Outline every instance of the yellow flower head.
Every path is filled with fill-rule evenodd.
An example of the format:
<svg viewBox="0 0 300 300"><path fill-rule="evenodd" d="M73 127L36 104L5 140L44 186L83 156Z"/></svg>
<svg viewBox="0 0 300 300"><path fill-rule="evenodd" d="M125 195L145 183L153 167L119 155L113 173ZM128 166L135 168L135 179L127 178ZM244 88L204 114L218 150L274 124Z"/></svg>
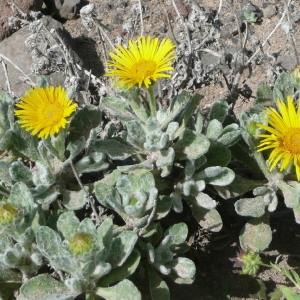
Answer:
<svg viewBox="0 0 300 300"><path fill-rule="evenodd" d="M51 86L44 88L39 87L34 89L32 88L27 91L27 93L16 106L20 109L15 109L15 115L20 119L19 124L33 135L38 135L39 138L47 138L51 135L58 133L61 128L65 128L67 123L70 123L67 119L75 110L78 105L68 98L66 90L60 86L56 87Z"/></svg>
<svg viewBox="0 0 300 300"><path fill-rule="evenodd" d="M258 151L261 151L269 149L273 149L270 154L269 158L270 170L272 171L277 164L281 161L280 170L281 172L287 168L290 163L294 164L298 181L300 181L300 104L296 111L296 108L292 97L288 95L287 102L281 100L277 101L278 111L271 107L266 109L268 125L261 124L257 124L258 127L264 129L266 133L256 135L257 137L262 138L258 147Z"/></svg>
<svg viewBox="0 0 300 300"><path fill-rule="evenodd" d="M115 51L110 53L109 54L112 60L108 61L108 72L104 75L118 78L114 84L120 87L124 87L129 89L135 85L148 87L155 81L160 78L169 78L170 74L166 74L163 72L173 70L172 62L176 57L174 54L174 49L175 47L170 39L163 39L160 43L158 38L153 38L149 37L141 37L136 41L131 40L127 49L117 43Z"/></svg>

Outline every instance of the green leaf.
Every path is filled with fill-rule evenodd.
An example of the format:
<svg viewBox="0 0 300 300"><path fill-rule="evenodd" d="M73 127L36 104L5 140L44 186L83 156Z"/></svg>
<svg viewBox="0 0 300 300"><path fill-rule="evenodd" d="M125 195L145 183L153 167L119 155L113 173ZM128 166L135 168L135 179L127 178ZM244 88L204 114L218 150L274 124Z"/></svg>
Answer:
<svg viewBox="0 0 300 300"><path fill-rule="evenodd" d="M226 167L214 166L216 167L209 167L195 174L194 177L195 180L204 180L208 184L219 186L223 186L228 185L233 181L235 177L235 173L230 169Z"/></svg>
<svg viewBox="0 0 300 300"><path fill-rule="evenodd" d="M279 181L278 185L282 192L284 197L284 201L285 205L289 208L295 208L300 206L300 184L299 182L291 181L287 182L283 181Z"/></svg>
<svg viewBox="0 0 300 300"><path fill-rule="evenodd" d="M227 101L223 100L222 100L214 103L212 107L209 115L209 119L212 120L216 119L217 120L222 123L224 123L223 122L228 114L228 111L229 107Z"/></svg>
<svg viewBox="0 0 300 300"><path fill-rule="evenodd" d="M85 156L75 164L75 170L79 173L86 173L90 172L99 171L106 169L109 165L104 161L105 157L106 156L102 153L96 152L94 152L90 154Z"/></svg>
<svg viewBox="0 0 300 300"><path fill-rule="evenodd" d="M85 192L83 191L85 190L75 191L64 190L62 194L63 196L63 204L67 209L72 210L78 210L82 208L86 205L87 201L87 197Z"/></svg>
<svg viewBox="0 0 300 300"><path fill-rule="evenodd" d="M223 167L227 166L230 161L231 161L231 152L228 148L228 147L221 143L217 141L211 141L210 145L209 150L205 155L207 162L205 163L205 167L215 166L219 166Z"/></svg>
<svg viewBox="0 0 300 300"><path fill-rule="evenodd" d="M0 284L2 285L6 282L22 282L21 274L17 272L17 270L14 271L10 269L5 267L1 264L0 265ZM1 295L1 290L0 292L0 297ZM4 248L3 251L4 253Z"/></svg>
<svg viewBox="0 0 300 300"><path fill-rule="evenodd" d="M183 279L194 279L195 274L196 272L196 268L194 262L190 259L183 257L177 257L179 258L175 258L172 262L172 271L179 277Z"/></svg>
<svg viewBox="0 0 300 300"><path fill-rule="evenodd" d="M235 174L235 177L233 181L230 185L223 187L214 187L217 191L220 196L224 199L228 199L238 197L243 195L248 192L253 190L256 188L265 184L265 180L254 180L246 178L241 177L239 174Z"/></svg>
<svg viewBox="0 0 300 300"><path fill-rule="evenodd" d="M268 247L272 240L272 231L267 219L264 215L263 217L259 218L254 218L247 222L244 227L241 231L239 239L241 247L246 251L250 249L256 252L260 252L265 250Z"/></svg>
<svg viewBox="0 0 300 300"><path fill-rule="evenodd" d="M119 214L122 216L124 214L123 212L123 208L121 204L121 199L119 194L116 189L107 184L100 182L95 185L95 194L98 201L103 205L114 210Z"/></svg>
<svg viewBox="0 0 300 300"><path fill-rule="evenodd" d="M278 287L278 288L286 299L287 300L299 300L300 298L300 294L298 293L293 292L289 287L281 285L276 286Z"/></svg>
<svg viewBox="0 0 300 300"><path fill-rule="evenodd" d="M174 145L174 149L176 154L176 157L181 160L190 159L198 159L208 151L210 143L209 141L204 135L200 134L188 129L185 129L182 136L181 137L178 142Z"/></svg>
<svg viewBox="0 0 300 300"><path fill-rule="evenodd" d="M205 193L199 192L196 197L196 199L198 206L202 207L206 209L212 209L216 207L217 203L217 202L210 197L210 196Z"/></svg>
<svg viewBox="0 0 300 300"><path fill-rule="evenodd" d="M222 123L216 119L212 119L208 124L206 131L206 136L207 138L216 140L221 134L223 129Z"/></svg>
<svg viewBox="0 0 300 300"><path fill-rule="evenodd" d="M294 214L296 223L299 224L300 224L300 207L297 207L293 209Z"/></svg>
<svg viewBox="0 0 300 300"><path fill-rule="evenodd" d="M170 298L170 292L168 286L164 280L160 277L154 269L149 267L147 269L149 281L150 292L153 300L169 300Z"/></svg>
<svg viewBox="0 0 300 300"><path fill-rule="evenodd" d="M213 232L218 232L221 230L223 225L222 220L220 215L216 209L212 209L208 210L199 206L200 205L190 204L192 213L194 217L199 224L201 226L205 229L206 229Z"/></svg>
<svg viewBox="0 0 300 300"><path fill-rule="evenodd" d="M185 243L188 233L188 228L186 224L182 222L182 223L175 224L169 227L166 231L164 235L164 238L159 247L168 249L167 248Z"/></svg>
<svg viewBox="0 0 300 300"><path fill-rule="evenodd" d="M138 238L136 233L132 231L126 230L122 232L113 240L112 245L110 249L108 261L110 262L113 267L120 266L124 263L131 253L136 243Z"/></svg>
<svg viewBox="0 0 300 300"><path fill-rule="evenodd" d="M17 161L15 162L14 162L10 165L9 172L12 179L12 180L16 181L29 182L31 181L32 175L31 170L21 162Z"/></svg>
<svg viewBox="0 0 300 300"><path fill-rule="evenodd" d="M261 104L264 106L272 106L274 103L272 90L268 84L259 84L257 89L256 92L256 96L255 105L257 104Z"/></svg>
<svg viewBox="0 0 300 300"><path fill-rule="evenodd" d="M36 161L40 159L40 154L38 150L39 139L35 136L32 135L27 131L21 128L18 122L16 122L13 127L13 131L12 140L13 146L17 151L21 153L26 157L30 158L31 160Z"/></svg>
<svg viewBox="0 0 300 300"><path fill-rule="evenodd" d="M101 287L97 289L95 293L99 296L102 297L107 300L114 300L118 299L127 300L142 300L141 295L139 291L134 284L130 281L126 279L124 279L124 280L115 285L111 287L103 288Z"/></svg>
<svg viewBox="0 0 300 300"><path fill-rule="evenodd" d="M162 219L164 217L168 214L172 206L172 200L169 196L165 195L162 195L157 198L157 205L154 218L156 220Z"/></svg>
<svg viewBox="0 0 300 300"><path fill-rule="evenodd" d="M102 115L100 110L96 106L88 105L87 105L75 113L70 123L70 131L68 139L69 142L73 142L77 140L83 136L87 141L89 136L92 129L97 128L100 124L102 119Z"/></svg>
<svg viewBox="0 0 300 300"><path fill-rule="evenodd" d="M33 168L32 177L33 182L36 186L41 185L52 185L56 182L56 178L55 176L48 167L37 161L34 170Z"/></svg>
<svg viewBox="0 0 300 300"><path fill-rule="evenodd" d="M286 99L288 95L293 95L294 93L294 89L295 87L293 78L291 74L289 73L281 73L279 77L276 79L273 90L273 99L276 101L281 99L282 100Z"/></svg>
<svg viewBox="0 0 300 300"><path fill-rule="evenodd" d="M142 149L144 148L144 144L146 140L146 134L140 122L134 120L127 123L127 128L128 132L127 141L135 147Z"/></svg>
<svg viewBox="0 0 300 300"><path fill-rule="evenodd" d="M175 152L173 148L171 147L170 147L166 150L161 150L156 161L156 166L162 170L161 173L161 177L167 177L170 173L172 169L175 156Z"/></svg>
<svg viewBox="0 0 300 300"><path fill-rule="evenodd" d="M203 95L198 94L194 94L188 102L184 109L184 114L183 119L185 124L188 124L190 120L193 115L196 108L199 104L201 100L203 97Z"/></svg>
<svg viewBox="0 0 300 300"><path fill-rule="evenodd" d="M59 216L59 217L57 221L57 229L62 233L65 238L65 239L70 240L76 232L78 228L80 223L78 219L75 215L73 211L68 211L63 213Z"/></svg>
<svg viewBox="0 0 300 300"><path fill-rule="evenodd" d="M167 110L166 116L167 116L161 125L161 128L164 129L167 127L170 122L174 121L177 116L185 109L189 102L191 98L191 97L190 93L186 91L182 91L178 96L173 98L173 101Z"/></svg>
<svg viewBox="0 0 300 300"><path fill-rule="evenodd" d="M50 228L46 226L42 226L40 227L39 227L36 233L36 240L38 248L43 255L47 258L51 259L51 258L56 256L59 255L60 250L62 241L60 237L55 231Z"/></svg>
<svg viewBox="0 0 300 300"><path fill-rule="evenodd" d="M33 210L33 209L36 205L34 201L33 197L28 188L25 184L21 182L17 182L12 187L10 195L8 199L8 202L14 204L18 207L22 207L23 208L27 211L29 212Z"/></svg>
<svg viewBox="0 0 300 300"><path fill-rule="evenodd" d="M107 97L103 99L102 100L101 105L111 114L116 118L120 120L125 122L136 119L136 117L131 108L126 100L127 99L123 99L115 97Z"/></svg>
<svg viewBox="0 0 300 300"><path fill-rule="evenodd" d="M235 204L235 209L237 213L241 216L261 217L265 212L266 203L264 203L264 199L263 196L258 196L254 198L243 198L238 200Z"/></svg>
<svg viewBox="0 0 300 300"><path fill-rule="evenodd" d="M11 165L11 162L6 161L2 160L0 162L0 180L11 185L12 181L10 174L9 169Z"/></svg>
<svg viewBox="0 0 300 300"><path fill-rule="evenodd" d="M108 156L112 159L118 160L122 160L126 159L136 153L135 149L133 147L117 141L118 140L96 140L94 144L90 151L102 152Z"/></svg>
<svg viewBox="0 0 300 300"><path fill-rule="evenodd" d="M48 274L41 274L30 279L23 284L20 289L20 295L18 296L18 300L49 300L53 299L64 300L68 300L75 299L77 293L68 289L64 284L54 279Z"/></svg>
<svg viewBox="0 0 300 300"><path fill-rule="evenodd" d="M114 283L122 280L126 278L127 278L134 273L138 266L140 262L141 257L140 253L136 250L134 249L128 258L123 264L122 266L115 268L108 274L101 278L97 285L103 287L108 286Z"/></svg>
<svg viewBox="0 0 300 300"><path fill-rule="evenodd" d="M223 144L225 146L230 147L236 143L237 143L240 137L240 132L239 128L237 124L231 124L227 126L223 129L223 130L220 137L219 136L218 142Z"/></svg>
<svg viewBox="0 0 300 300"><path fill-rule="evenodd" d="M110 250L113 238L113 224L112 219L108 217L108 218L105 219L97 229L97 242L99 246L99 248L107 249L108 251Z"/></svg>

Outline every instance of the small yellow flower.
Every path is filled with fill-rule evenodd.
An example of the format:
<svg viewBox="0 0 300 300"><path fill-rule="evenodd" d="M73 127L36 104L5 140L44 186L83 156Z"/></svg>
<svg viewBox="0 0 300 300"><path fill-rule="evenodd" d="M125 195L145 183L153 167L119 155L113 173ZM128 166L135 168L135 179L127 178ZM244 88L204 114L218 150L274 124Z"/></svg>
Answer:
<svg viewBox="0 0 300 300"><path fill-rule="evenodd" d="M67 119L75 110L78 105L68 98L66 90L62 86L56 87L51 86L44 88L39 87L34 89L33 88L29 89L25 97L21 97L21 102L15 105L20 109L15 110L15 115L20 119L19 124L33 135L38 135L39 138L47 138L51 135L58 133L61 128L65 128L67 123L70 123Z"/></svg>
<svg viewBox="0 0 300 300"><path fill-rule="evenodd" d="M71 251L76 254L82 254L88 252L90 249L91 251L92 243L92 236L86 233L82 232L78 232L71 238L69 246Z"/></svg>
<svg viewBox="0 0 300 300"><path fill-rule="evenodd" d="M300 181L300 104L296 111L296 108L292 97L288 95L287 102L281 100L277 101L278 111L271 107L266 109L268 125L261 124L257 124L258 127L264 129L266 133L256 135L257 137L262 138L258 147L258 151L262 151L272 149L269 158L270 170L272 171L280 161L280 171L285 170L292 162L295 168L298 181Z"/></svg>
<svg viewBox="0 0 300 300"><path fill-rule="evenodd" d="M7 203L5 204L1 204L0 207L0 223L5 224L9 223L11 221L18 216L18 209L12 204Z"/></svg>
<svg viewBox="0 0 300 300"><path fill-rule="evenodd" d="M118 44L116 46L115 53L111 52L109 54L112 60L108 61L108 72L104 75L118 78L114 84L120 87L124 87L129 89L135 85L148 87L155 81L160 78L168 78L171 76L163 72L173 70L172 62L176 57L174 54L174 49L175 47L170 39L164 39L160 42L158 38L153 38L149 37L140 37L136 42L132 40L129 43L128 49Z"/></svg>

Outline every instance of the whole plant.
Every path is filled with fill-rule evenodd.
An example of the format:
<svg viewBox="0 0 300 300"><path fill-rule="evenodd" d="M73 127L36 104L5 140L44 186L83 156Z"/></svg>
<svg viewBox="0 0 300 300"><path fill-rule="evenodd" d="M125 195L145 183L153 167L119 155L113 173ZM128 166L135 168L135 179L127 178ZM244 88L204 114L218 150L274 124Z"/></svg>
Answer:
<svg viewBox="0 0 300 300"><path fill-rule="evenodd" d="M0 93L0 149L3 154L0 161L0 192L2 196L0 203L0 269L1 291L18 290L17 299L74 299L79 296L89 299L141 299L144 292L140 286L140 281L146 282L152 299L170 299L169 280L181 284L193 284L196 272L195 262L184 255L188 252L189 222L183 218L180 222L174 222L174 215L186 213L205 230L219 232L223 225L222 216L217 207L224 201L235 198L234 210L240 217L248 217L240 233L240 245L243 251L250 251L250 260L255 258L258 263L246 268L249 274L256 274L259 259L254 253L264 251L273 239L269 219L280 201L293 210L296 222L300 222L299 211L299 155L300 109L297 104L300 80L297 71L281 74L272 89L264 84L259 86L254 108L236 117L226 100L216 101L205 115L201 109L202 95L183 90L163 104L156 95L156 81L170 79L176 58L175 47L171 40L143 36L129 42L128 47L117 44L108 61L106 78L113 81L113 94L101 98L99 105L75 103L77 92L75 87L53 87L42 79L15 103L8 93ZM248 176L237 171L236 162L246 167Z"/></svg>

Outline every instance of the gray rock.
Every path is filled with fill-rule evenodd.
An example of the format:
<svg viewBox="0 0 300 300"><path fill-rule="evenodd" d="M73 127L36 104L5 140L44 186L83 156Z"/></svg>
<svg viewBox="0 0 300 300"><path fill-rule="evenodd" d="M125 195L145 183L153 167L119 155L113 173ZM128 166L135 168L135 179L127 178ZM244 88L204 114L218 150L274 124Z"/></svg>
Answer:
<svg viewBox="0 0 300 300"><path fill-rule="evenodd" d="M263 15L268 18L270 18L275 15L277 14L277 10L275 5L270 5L266 6L263 10Z"/></svg>
<svg viewBox="0 0 300 300"><path fill-rule="evenodd" d="M12 91L15 96L22 96L32 83L36 83L38 77L42 75L48 80L49 84L57 86L66 84L66 80L77 78L81 76L75 66L77 64L81 65L81 61L77 55L73 50L69 49L72 44L72 40L68 32L63 28L62 24L50 17L43 17L43 18L31 24L25 26L0 43L0 56L7 67L7 73ZM6 85L7 79L2 64L0 64L0 90L9 91Z"/></svg>
<svg viewBox="0 0 300 300"><path fill-rule="evenodd" d="M13 33L13 29L9 27L8 22L8 18L14 15L14 11L17 9L12 7L11 1L5 0L1 0L0 3L0 13L1 11L0 20L0 41L9 36ZM30 11L38 11L42 10L43 0L15 0L14 2L17 8L21 10L23 13L27 13Z"/></svg>
<svg viewBox="0 0 300 300"><path fill-rule="evenodd" d="M64 19L73 19L76 15L81 4L82 4L82 0L44 0L45 3L47 7L54 15L56 17Z"/></svg>

